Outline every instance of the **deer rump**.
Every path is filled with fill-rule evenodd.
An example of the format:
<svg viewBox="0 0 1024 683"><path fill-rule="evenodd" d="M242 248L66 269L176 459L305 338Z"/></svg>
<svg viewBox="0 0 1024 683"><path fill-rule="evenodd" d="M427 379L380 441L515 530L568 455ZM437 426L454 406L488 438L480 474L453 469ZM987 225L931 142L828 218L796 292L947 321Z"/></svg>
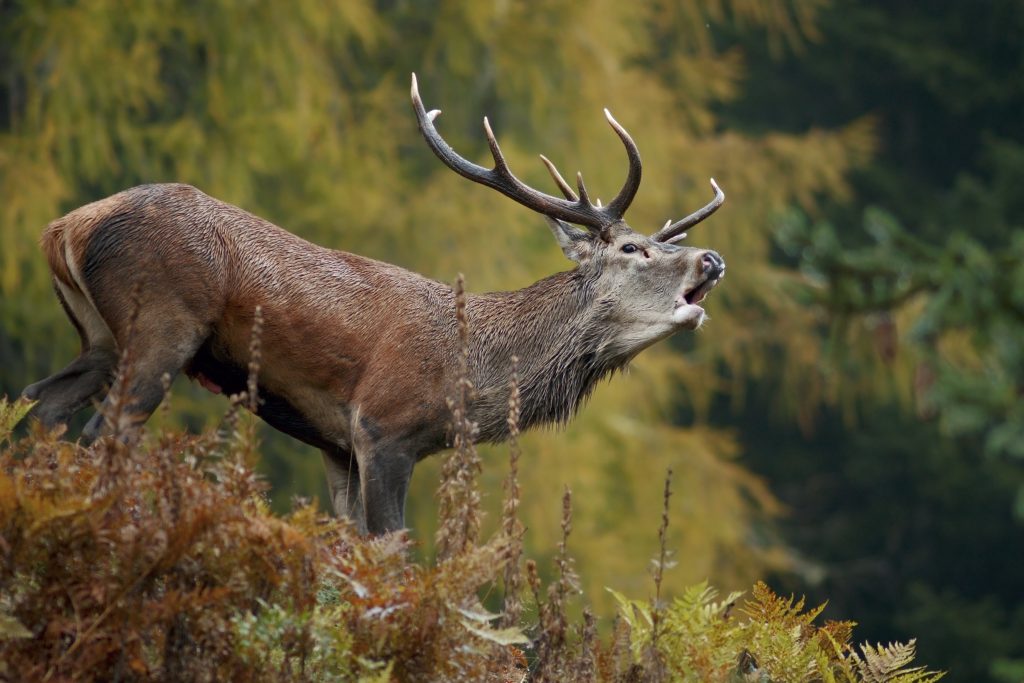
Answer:
<svg viewBox="0 0 1024 683"><path fill-rule="evenodd" d="M452 395L463 366L453 288L390 264L312 244L260 218L180 183L138 186L80 208L48 225L42 240L57 296L81 338L82 353L60 372L28 387L23 395L38 401L32 412L48 429L67 423L76 412L103 397L103 402L82 433L88 442L112 430L104 419L114 395L126 396L125 413L134 424L142 424L162 401L166 379L183 371L213 392L238 393L245 389L256 306L262 311L258 415L277 429L322 450L334 511L352 518L363 532L382 533L404 527L404 501L415 462L449 445L447 397ZM627 133L608 115L630 158L630 171L625 186L607 207L591 204L580 176L577 196L548 161L543 159L566 199L552 197L524 185L511 174L485 119L495 169L484 169L458 156L440 137L419 98L414 79L412 97L421 131L439 158L459 174L486 185L543 214L563 251L578 266L514 291L465 296L470 333L465 371L476 390L468 416L479 425L481 440L499 441L507 437L506 413L514 358L519 358L522 427L569 420L600 379L624 365L642 349L681 329L695 329L706 319L699 303L724 275L725 263L716 252L675 244L689 228L714 211L725 197L713 182L716 198L706 207L648 237L634 231L621 219L640 183L640 156ZM118 359L127 347L132 364L118 375Z"/></svg>

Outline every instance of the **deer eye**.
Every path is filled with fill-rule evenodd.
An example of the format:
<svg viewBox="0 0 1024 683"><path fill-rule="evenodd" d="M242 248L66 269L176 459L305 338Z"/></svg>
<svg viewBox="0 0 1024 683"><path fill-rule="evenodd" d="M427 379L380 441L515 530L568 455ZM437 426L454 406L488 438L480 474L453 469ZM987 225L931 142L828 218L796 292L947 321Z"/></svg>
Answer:
<svg viewBox="0 0 1024 683"><path fill-rule="evenodd" d="M635 253L638 249L637 245L630 243L628 243L622 246L621 251L628 254Z"/></svg>

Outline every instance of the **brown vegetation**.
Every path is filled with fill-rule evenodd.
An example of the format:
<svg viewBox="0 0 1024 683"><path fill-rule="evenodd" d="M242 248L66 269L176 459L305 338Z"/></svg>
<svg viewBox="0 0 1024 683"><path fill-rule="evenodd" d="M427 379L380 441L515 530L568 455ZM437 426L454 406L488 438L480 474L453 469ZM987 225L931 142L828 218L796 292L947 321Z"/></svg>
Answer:
<svg viewBox="0 0 1024 683"><path fill-rule="evenodd" d="M513 445L501 530L484 542L479 542L478 462L464 408L471 385L452 402L460 447L446 456L437 562L423 566L409 561L410 540L404 532L364 539L348 521L329 519L301 502L286 518L271 515L262 496L265 486L250 469L256 454L252 418L238 411L255 399L236 395L220 428L198 434L142 432L115 414L107 417L118 430L87 449L37 429L25 439L13 439L12 429L31 404L0 400L0 677L11 680L464 681L936 681L941 675L906 667L913 655L913 644L855 650L849 643L852 623L811 624L821 608L803 613L803 602L781 599L760 583L737 617L732 613L739 594L719 603L707 585L695 587L669 605L661 596L661 575L670 565L665 544L669 490L667 481L653 601L633 601L616 594L622 609L606 641L599 638L596 619L585 609L581 623L571 624L565 606L580 592L568 547L572 520L571 495L566 488L555 580L544 590L534 561L521 564L523 530L518 521L517 447ZM504 583L504 614L490 613L482 606ZM516 434L516 390L510 402L510 430ZM532 618L521 619L524 598Z"/></svg>

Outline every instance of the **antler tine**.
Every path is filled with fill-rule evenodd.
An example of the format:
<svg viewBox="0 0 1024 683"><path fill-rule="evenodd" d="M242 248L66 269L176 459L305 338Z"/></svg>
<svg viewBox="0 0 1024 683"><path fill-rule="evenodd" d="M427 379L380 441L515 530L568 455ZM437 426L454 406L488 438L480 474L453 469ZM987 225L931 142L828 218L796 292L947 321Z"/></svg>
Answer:
<svg viewBox="0 0 1024 683"><path fill-rule="evenodd" d="M579 200L576 194L560 174L555 166L545 155L541 154L540 157L553 179L567 199L574 201Z"/></svg>
<svg viewBox="0 0 1024 683"><path fill-rule="evenodd" d="M640 186L642 174L642 164L638 148L626 130L615 120L607 108L604 111L605 117L624 145L629 159L629 171L625 182L618 195L609 202L605 209L610 214L622 218L632 202Z"/></svg>
<svg viewBox="0 0 1024 683"><path fill-rule="evenodd" d="M511 175L510 170L497 142L489 123L488 117L483 117L483 126L492 157L495 162L495 170L503 173L503 175Z"/></svg>
<svg viewBox="0 0 1024 683"><path fill-rule="evenodd" d="M492 172L469 161L458 155L441 137L434 126L433 121L441 112L437 110L426 111L419 93L416 75L413 72L411 86L411 97L420 130L432 150L443 162L453 170L467 178L481 182L478 177Z"/></svg>
<svg viewBox="0 0 1024 683"><path fill-rule="evenodd" d="M580 181L581 196L578 200L574 196L563 199L549 195L526 185L511 172L490 127L488 119L484 119L485 132L495 165L494 169L488 169L469 161L456 153L435 128L433 120L439 113L435 110L428 113L425 109L419 94L416 76L412 74L411 99L420 130L435 155L451 169L466 178L494 189L523 205L545 215L587 227L603 235L608 226L620 220L624 211L635 192L635 188L611 211L609 207L599 208L591 204ZM633 168L633 157L640 161L633 145L630 174L627 184L639 182L639 172ZM558 183L561 178L555 170L552 175ZM623 130L620 134L624 141L629 139ZM564 194L563 179L558 185ZM630 140L627 149L633 144ZM619 195L625 194L626 188Z"/></svg>
<svg viewBox="0 0 1024 683"><path fill-rule="evenodd" d="M578 171L577 178L577 186L579 193L580 198L580 202L583 202L587 204L591 204L588 193L585 186L583 179L582 173Z"/></svg>
<svg viewBox="0 0 1024 683"><path fill-rule="evenodd" d="M691 227L704 220L718 209L725 200L725 194L712 177L710 181L716 196L705 206L677 222L668 224L652 236L653 240L661 242L671 241Z"/></svg>

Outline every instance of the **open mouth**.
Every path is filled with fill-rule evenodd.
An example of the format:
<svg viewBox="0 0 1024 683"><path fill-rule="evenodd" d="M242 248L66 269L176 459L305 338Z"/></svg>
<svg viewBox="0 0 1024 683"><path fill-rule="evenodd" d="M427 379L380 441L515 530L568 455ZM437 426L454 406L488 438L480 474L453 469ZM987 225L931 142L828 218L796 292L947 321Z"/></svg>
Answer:
<svg viewBox="0 0 1024 683"><path fill-rule="evenodd" d="M696 305L703 301L707 295L720 281L721 277L709 278L696 286L682 293L681 297L677 297L676 306L677 308L685 304L692 305Z"/></svg>

